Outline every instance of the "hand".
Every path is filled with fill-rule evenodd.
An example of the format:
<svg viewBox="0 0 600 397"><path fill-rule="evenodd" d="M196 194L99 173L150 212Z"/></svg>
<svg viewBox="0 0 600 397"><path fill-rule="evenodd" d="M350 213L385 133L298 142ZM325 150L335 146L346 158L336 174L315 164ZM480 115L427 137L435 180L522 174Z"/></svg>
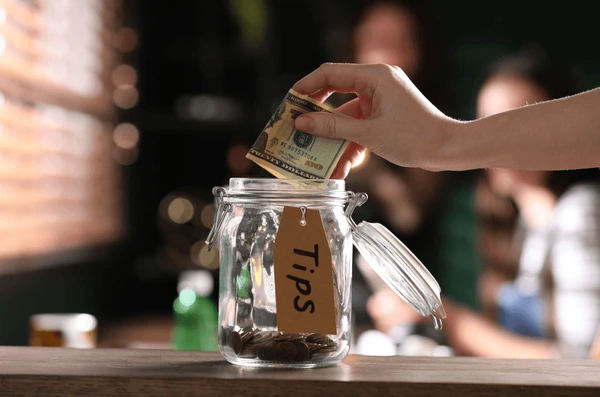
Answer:
<svg viewBox="0 0 600 397"><path fill-rule="evenodd" d="M386 288L375 293L367 302L367 310L373 321L375 328L382 332L389 334L394 327L403 324L413 324L422 321L424 318L409 305L402 300L398 295L389 288Z"/></svg>
<svg viewBox="0 0 600 397"><path fill-rule="evenodd" d="M353 164L367 147L376 154L397 165L435 170L440 169L434 161L449 136L448 132L458 122L446 116L427 100L408 78L400 68L388 65L324 64L313 72L296 83L292 89L322 102L334 92L349 93L356 93L358 97L340 107L336 111L345 114L310 113L299 116L296 120L296 129L326 137L347 139L351 142L332 177L345 177Z"/></svg>

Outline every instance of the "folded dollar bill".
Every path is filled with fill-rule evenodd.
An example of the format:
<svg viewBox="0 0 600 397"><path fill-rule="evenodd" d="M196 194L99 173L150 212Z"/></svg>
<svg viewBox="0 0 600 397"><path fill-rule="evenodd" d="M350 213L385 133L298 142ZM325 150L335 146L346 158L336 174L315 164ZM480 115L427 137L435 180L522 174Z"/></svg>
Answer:
<svg viewBox="0 0 600 397"><path fill-rule="evenodd" d="M334 112L331 108L293 90L289 91L271 118L246 156L278 178L329 179L348 144L347 140L326 138L313 135L296 129L294 123L295 118L302 113L311 112Z"/></svg>

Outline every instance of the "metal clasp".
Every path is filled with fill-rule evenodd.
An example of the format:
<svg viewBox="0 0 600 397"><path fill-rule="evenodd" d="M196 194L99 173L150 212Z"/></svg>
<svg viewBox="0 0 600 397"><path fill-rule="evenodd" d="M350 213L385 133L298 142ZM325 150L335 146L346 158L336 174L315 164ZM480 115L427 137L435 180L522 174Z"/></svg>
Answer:
<svg viewBox="0 0 600 397"><path fill-rule="evenodd" d="M231 212L232 208L232 204L225 201L227 190L222 187L213 187L213 193L216 198L216 202L217 206L214 218L213 225L205 242L207 246L208 252L212 249L215 240L223 224L223 222L226 217L227 213Z"/></svg>
<svg viewBox="0 0 600 397"><path fill-rule="evenodd" d="M367 194L363 192L353 193L352 194L345 211L345 215L348 219L353 231L357 226L353 219L352 220L352 215L354 211L357 207L362 206L366 202L368 198Z"/></svg>
<svg viewBox="0 0 600 397"><path fill-rule="evenodd" d="M307 222L306 221L306 214L307 208L306 206L302 206L300 207L301 213L301 219L299 222L300 225L302 226L306 226Z"/></svg>

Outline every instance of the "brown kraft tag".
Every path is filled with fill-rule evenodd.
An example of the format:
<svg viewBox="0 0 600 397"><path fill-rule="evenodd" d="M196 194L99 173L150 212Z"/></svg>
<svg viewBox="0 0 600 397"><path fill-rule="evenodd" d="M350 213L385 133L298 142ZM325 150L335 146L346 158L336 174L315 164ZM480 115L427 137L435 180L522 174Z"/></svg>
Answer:
<svg viewBox="0 0 600 397"><path fill-rule="evenodd" d="M285 206L283 211L274 246L275 287L278 324L278 330L282 332L332 334L337 334L334 300L332 257L319 210Z"/></svg>

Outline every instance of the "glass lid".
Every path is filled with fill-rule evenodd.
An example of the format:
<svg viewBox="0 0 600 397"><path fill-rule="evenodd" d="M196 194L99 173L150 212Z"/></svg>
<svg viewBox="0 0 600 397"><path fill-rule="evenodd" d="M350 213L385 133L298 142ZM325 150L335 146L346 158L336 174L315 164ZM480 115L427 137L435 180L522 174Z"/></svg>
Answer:
<svg viewBox="0 0 600 397"><path fill-rule="evenodd" d="M446 317L440 296L441 289L438 283L427 269L421 262L401 241L384 226L378 223L369 223L364 221L357 225L353 232L353 238L354 244L360 253L374 270L391 289L423 316L432 316L436 330L442 329L442 319Z"/></svg>

